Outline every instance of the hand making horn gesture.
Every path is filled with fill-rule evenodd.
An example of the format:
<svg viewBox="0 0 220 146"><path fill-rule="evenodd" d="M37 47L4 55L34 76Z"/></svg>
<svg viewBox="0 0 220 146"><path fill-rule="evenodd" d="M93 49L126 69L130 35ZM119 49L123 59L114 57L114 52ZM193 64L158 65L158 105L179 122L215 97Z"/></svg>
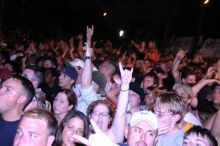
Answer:
<svg viewBox="0 0 220 146"><path fill-rule="evenodd" d="M89 139L87 139L81 136L77 135L73 135L73 138L82 143L88 146L117 146L117 144L113 143L108 136L105 135L99 128L93 120L90 120L92 126L95 132L96 133L91 135L90 134Z"/></svg>

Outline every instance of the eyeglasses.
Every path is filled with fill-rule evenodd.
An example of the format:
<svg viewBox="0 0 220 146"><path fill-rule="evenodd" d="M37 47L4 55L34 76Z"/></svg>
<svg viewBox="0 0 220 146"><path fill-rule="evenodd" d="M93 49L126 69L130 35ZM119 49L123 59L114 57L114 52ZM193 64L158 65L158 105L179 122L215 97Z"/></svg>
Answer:
<svg viewBox="0 0 220 146"><path fill-rule="evenodd" d="M109 112L95 112L94 110L93 115L98 117L100 116L107 117L109 116Z"/></svg>
<svg viewBox="0 0 220 146"><path fill-rule="evenodd" d="M171 112L166 113L158 111L154 111L155 115L159 118L165 117L166 116L173 115L173 113Z"/></svg>

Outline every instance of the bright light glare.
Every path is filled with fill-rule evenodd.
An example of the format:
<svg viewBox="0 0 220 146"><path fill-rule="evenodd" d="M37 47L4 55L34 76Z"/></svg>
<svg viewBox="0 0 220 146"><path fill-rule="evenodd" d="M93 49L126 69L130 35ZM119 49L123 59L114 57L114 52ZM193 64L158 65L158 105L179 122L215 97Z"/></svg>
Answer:
<svg viewBox="0 0 220 146"><path fill-rule="evenodd" d="M121 38L124 34L124 31L122 30L119 31L119 35Z"/></svg>
<svg viewBox="0 0 220 146"><path fill-rule="evenodd" d="M106 16L107 14L107 12L105 12L104 11L103 16Z"/></svg>
<svg viewBox="0 0 220 146"><path fill-rule="evenodd" d="M205 0L204 2L204 6L205 5L209 3L209 0Z"/></svg>

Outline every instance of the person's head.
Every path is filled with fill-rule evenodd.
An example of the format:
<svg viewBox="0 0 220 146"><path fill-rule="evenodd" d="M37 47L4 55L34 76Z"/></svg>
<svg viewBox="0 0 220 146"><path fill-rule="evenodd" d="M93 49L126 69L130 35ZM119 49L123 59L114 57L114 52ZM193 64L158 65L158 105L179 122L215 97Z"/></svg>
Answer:
<svg viewBox="0 0 220 146"><path fill-rule="evenodd" d="M133 114L129 123L125 130L125 136L127 139L128 145L131 146L138 146L142 145L147 146L153 146L155 145L158 131L158 124L156 116L151 112L149 111L141 111Z"/></svg>
<svg viewBox="0 0 220 146"><path fill-rule="evenodd" d="M44 76L45 80L45 81L49 86L52 82L52 84L55 84L57 77L58 79L58 74L59 74L57 70L54 68L48 68L50 69L46 69L45 72Z"/></svg>
<svg viewBox="0 0 220 146"><path fill-rule="evenodd" d="M176 127L182 119L184 117L185 113L185 106L183 101L181 97L174 93L165 93L156 98L155 108L154 106L154 111L157 117L159 125L159 127L165 124L170 125L169 129L168 127L168 132L172 132L172 129Z"/></svg>
<svg viewBox="0 0 220 146"><path fill-rule="evenodd" d="M30 110L24 113L19 124L14 141L14 146L51 146L55 138L55 134L57 129L57 122L55 118L51 113L46 110L40 109L32 109L34 110Z"/></svg>
<svg viewBox="0 0 220 146"><path fill-rule="evenodd" d="M151 72L150 72L146 74L143 79L141 85L141 87L145 90L152 88L155 88L158 84L158 78L155 73Z"/></svg>
<svg viewBox="0 0 220 146"><path fill-rule="evenodd" d="M196 84L197 80L196 75L192 69L184 68L181 75L182 81L184 84L189 84L187 85L192 86Z"/></svg>
<svg viewBox="0 0 220 146"><path fill-rule="evenodd" d="M139 108L140 103L144 100L144 90L140 87L138 83L134 82L131 82L129 87L129 91L128 102L131 106L132 110L134 108Z"/></svg>
<svg viewBox="0 0 220 146"><path fill-rule="evenodd" d="M78 111L70 111L63 120L60 125L56 134L55 145L55 146L59 146L63 145L68 146L73 146L77 143L72 136L75 134L75 135L79 135L84 137L87 138L88 138L89 134L89 119L82 113Z"/></svg>
<svg viewBox="0 0 220 146"><path fill-rule="evenodd" d="M72 67L65 67L63 71L61 73L59 77L59 86L63 89L70 89L74 83L78 75L77 71Z"/></svg>
<svg viewBox="0 0 220 146"><path fill-rule="evenodd" d="M191 87L189 85L185 84L175 84L173 88L176 94L180 96L183 100L183 102L187 105L189 105L193 97L193 93Z"/></svg>
<svg viewBox="0 0 220 146"><path fill-rule="evenodd" d="M4 117L4 114L16 112L14 113L20 113L29 102L31 101L35 94L35 92L34 88L32 84L29 80L24 77L20 76L14 76L4 81L1 86L0 91L0 112Z"/></svg>
<svg viewBox="0 0 220 146"><path fill-rule="evenodd" d="M107 82L107 81L104 74L99 71L93 71L92 74L92 83L93 89L97 92L95 93L99 93L103 96L105 96L106 92L105 93L105 89Z"/></svg>
<svg viewBox="0 0 220 146"><path fill-rule="evenodd" d="M70 90L66 89L63 90L57 94L57 95L54 100L53 104L53 108L54 114L59 116L60 115L66 115L71 109L75 109L75 107L77 103L77 98L74 92Z"/></svg>
<svg viewBox="0 0 220 146"><path fill-rule="evenodd" d="M36 66L29 66L27 67L23 70L22 75L23 76L30 80L32 83L35 89L37 89L40 84L42 83L43 79L43 74L41 70Z"/></svg>
<svg viewBox="0 0 220 146"><path fill-rule="evenodd" d="M99 67L99 71L101 71L105 76L107 80L115 73L116 69L116 68L113 62L112 62L108 60L108 61L103 62Z"/></svg>
<svg viewBox="0 0 220 146"><path fill-rule="evenodd" d="M56 68L57 64L56 59L52 57L49 57L45 58L45 59L43 64L44 68L52 68L50 67Z"/></svg>
<svg viewBox="0 0 220 146"><path fill-rule="evenodd" d="M214 90L212 96L212 101L216 104L220 104L220 85L217 85Z"/></svg>
<svg viewBox="0 0 220 146"><path fill-rule="evenodd" d="M218 143L214 136L212 135L211 131L210 131L207 129L203 128L199 126L195 126L190 129L190 130L185 133L183 142L183 146L199 146L197 145L202 146L218 146Z"/></svg>
<svg viewBox="0 0 220 146"><path fill-rule="evenodd" d="M112 107L106 102L102 100L99 100L92 102L87 109L87 114L89 117L89 118L93 119L100 129L104 132L107 132L105 131L109 129L108 128L112 121L114 114Z"/></svg>

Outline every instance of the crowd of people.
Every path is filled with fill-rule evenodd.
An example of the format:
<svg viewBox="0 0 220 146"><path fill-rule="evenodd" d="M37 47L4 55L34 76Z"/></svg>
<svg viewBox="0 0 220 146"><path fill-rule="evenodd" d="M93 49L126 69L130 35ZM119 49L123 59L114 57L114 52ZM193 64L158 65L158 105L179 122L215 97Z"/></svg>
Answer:
<svg viewBox="0 0 220 146"><path fill-rule="evenodd" d="M217 146L220 141L220 108L220 60L216 58L205 58L198 52L192 56L183 48L176 52L163 54L158 50L156 41L152 40L146 41L136 41L132 40L125 46L116 46L110 41L93 41L94 26L86 28L86 39L82 34L72 37L67 41L51 39L41 42L31 39L22 40L15 42L5 40L1 42L0 55L0 78L1 82L0 93L0 146L78 146L82 145L97 146L170 146Z"/></svg>

